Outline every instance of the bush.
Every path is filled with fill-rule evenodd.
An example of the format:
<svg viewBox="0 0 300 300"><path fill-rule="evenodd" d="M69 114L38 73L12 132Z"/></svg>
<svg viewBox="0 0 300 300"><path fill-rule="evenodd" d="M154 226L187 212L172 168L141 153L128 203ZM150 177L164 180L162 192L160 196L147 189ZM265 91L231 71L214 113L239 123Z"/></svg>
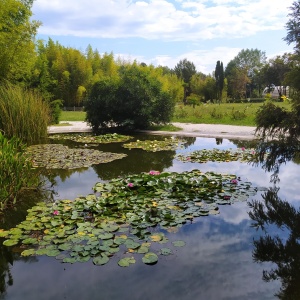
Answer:
<svg viewBox="0 0 300 300"><path fill-rule="evenodd" d="M162 85L150 72L147 68L142 68L133 63L133 65L120 67L119 76L115 78L106 78L94 84L85 106L87 114L86 120L90 123L95 132L110 126L117 126L129 129L144 129L154 124L164 124L170 122L174 109L175 104L169 93L163 91Z"/></svg>
<svg viewBox="0 0 300 300"><path fill-rule="evenodd" d="M20 138L22 141L31 142L47 137L47 127L49 123L50 110L48 104L35 92L23 89L23 88L6 83L7 84L0 85L0 130L8 137L12 137L14 136Z"/></svg>
<svg viewBox="0 0 300 300"><path fill-rule="evenodd" d="M31 163L29 162L24 154L24 146L19 139L14 137L9 140L0 132L0 162L1 160L0 177L1 186L0 193L0 211L6 208L8 204L14 204L20 191L24 188L35 186L39 183L38 177L33 173Z"/></svg>
<svg viewBox="0 0 300 300"><path fill-rule="evenodd" d="M59 124L59 122L62 110L63 102L63 101L58 99L50 102L51 120L50 124Z"/></svg>

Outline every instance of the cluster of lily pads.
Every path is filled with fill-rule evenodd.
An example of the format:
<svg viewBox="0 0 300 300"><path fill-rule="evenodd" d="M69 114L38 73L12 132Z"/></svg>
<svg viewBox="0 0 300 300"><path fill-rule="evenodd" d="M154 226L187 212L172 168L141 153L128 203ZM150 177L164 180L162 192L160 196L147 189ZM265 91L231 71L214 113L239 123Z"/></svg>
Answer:
<svg viewBox="0 0 300 300"><path fill-rule="evenodd" d="M61 144L40 144L38 145L34 145L27 148L26 152L28 156L31 161L34 168L40 167L44 167L48 169L72 169L84 167L88 167L94 164L107 163L113 161L117 159L121 159L127 156L126 154L106 152L101 151L93 149L79 148L73 149L68 147Z"/></svg>
<svg viewBox="0 0 300 300"><path fill-rule="evenodd" d="M65 263L85 262L91 260L96 265L107 264L112 257L117 257L119 266L125 267L136 262L139 255L145 264L155 264L158 260L158 255L169 255L173 252L170 247L180 247L185 245L184 241L169 241L166 232L174 232L179 227L195 218L202 216L214 215L219 213L218 205L229 204L238 201L244 201L249 197L255 195L256 189L248 182L244 182L234 175L225 175L208 172L204 174L198 170L180 173L172 172L162 173L155 171L114 179L106 183L98 183L94 186L95 194L77 198L73 201L69 200L62 200L51 204L41 203L29 210L25 221L8 231L0 230L0 237L5 237L4 245L22 248L21 256L40 255L46 255L55 257ZM163 245L159 250L153 250L152 243Z"/></svg>
<svg viewBox="0 0 300 300"><path fill-rule="evenodd" d="M75 134L54 134L49 136L50 139L63 140L61 139L67 140L71 140L79 143L92 144L100 144L107 143L124 142L129 140L133 138L130 136L118 134L117 133L98 135L94 135L90 133L77 133Z"/></svg>
<svg viewBox="0 0 300 300"><path fill-rule="evenodd" d="M125 144L123 144L124 149L125 148L130 148L128 149L137 148L142 149L146 151L153 152L171 150L175 150L181 146L182 144L182 140L175 137L169 137L162 140L142 140L144 141L139 140Z"/></svg>
<svg viewBox="0 0 300 300"><path fill-rule="evenodd" d="M178 154L175 158L184 162L192 162L205 163L209 161L218 162L226 162L235 161L248 162L252 161L255 157L255 149L247 149L243 148L223 150L218 149L214 148L209 150L205 149L201 150L197 150L190 153L184 154Z"/></svg>

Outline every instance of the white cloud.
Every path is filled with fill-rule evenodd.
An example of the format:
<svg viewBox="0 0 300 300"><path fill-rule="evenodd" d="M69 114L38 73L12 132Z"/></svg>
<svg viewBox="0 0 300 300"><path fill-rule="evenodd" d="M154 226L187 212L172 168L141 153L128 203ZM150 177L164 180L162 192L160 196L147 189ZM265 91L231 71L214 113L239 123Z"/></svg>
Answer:
<svg viewBox="0 0 300 300"><path fill-rule="evenodd" d="M183 1L157 0L132 1L124 0L92 0L88 1L78 0L51 0L35 0L33 7L33 11L36 16L41 16L44 26L40 28L40 33L50 35L67 35L84 37L107 38L113 38L140 37L148 39L162 39L172 41L197 41L221 37L236 37L249 36L261 31L282 29L286 21L287 8L292 4L292 0L281 1L277 0L235 1L220 0L208 1Z"/></svg>

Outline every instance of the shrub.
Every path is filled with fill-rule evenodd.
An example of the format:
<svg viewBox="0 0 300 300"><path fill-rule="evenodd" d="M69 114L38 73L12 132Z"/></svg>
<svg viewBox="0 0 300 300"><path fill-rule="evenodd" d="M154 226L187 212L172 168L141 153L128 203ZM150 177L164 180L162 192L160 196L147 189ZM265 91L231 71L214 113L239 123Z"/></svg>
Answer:
<svg viewBox="0 0 300 300"><path fill-rule="evenodd" d="M61 110L63 103L63 101L58 99L50 102L51 119L50 123L53 124L59 124L59 122L62 110Z"/></svg>
<svg viewBox="0 0 300 300"><path fill-rule="evenodd" d="M151 125L156 124L166 123L170 121L173 113L175 104L169 93L164 91L161 83L152 75L148 69L139 67L135 64L120 68L119 76L115 78L105 78L94 84L85 106L87 114L87 120L91 125L95 132L112 125L134 129L142 129L147 128Z"/></svg>
<svg viewBox="0 0 300 300"><path fill-rule="evenodd" d="M0 193L0 211L6 208L8 204L12 204L16 203L17 196L23 188L35 186L39 183L39 179L33 171L31 164L27 159L27 158L24 154L24 146L18 138L13 137L12 139L7 139L0 131L0 162L1 160L0 177L1 186Z"/></svg>
<svg viewBox="0 0 300 300"><path fill-rule="evenodd" d="M47 137L47 127L49 123L50 110L48 104L35 92L23 89L23 88L8 83L0 85L0 129L4 132L5 136L10 137L14 136L19 138L23 141L32 142Z"/></svg>
<svg viewBox="0 0 300 300"><path fill-rule="evenodd" d="M246 118L247 116L246 111L246 107L243 111L237 110L236 111L233 107L231 113L231 119L234 120L241 120Z"/></svg>

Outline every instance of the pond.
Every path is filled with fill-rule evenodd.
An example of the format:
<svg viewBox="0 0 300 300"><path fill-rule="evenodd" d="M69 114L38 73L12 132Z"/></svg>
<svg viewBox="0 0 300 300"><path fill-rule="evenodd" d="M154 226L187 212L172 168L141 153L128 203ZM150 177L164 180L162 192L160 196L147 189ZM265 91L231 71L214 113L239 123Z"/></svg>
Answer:
<svg viewBox="0 0 300 300"><path fill-rule="evenodd" d="M119 267L118 262L123 253L118 253L112 257L108 263L100 266L94 265L92 260L82 263L64 263L46 255L22 257L19 250L1 245L1 277L0 285L1 299L20 299L24 300L41 299L157 299L274 299L281 289L289 296L287 287L294 284L277 279L269 281L263 280L264 271L269 271L277 267L273 260L258 262L254 255L259 251L253 241L266 236L263 231L252 226L253 222L248 214L251 209L247 203L252 199L261 200L264 193L270 188L274 188L274 183L269 182L271 174L260 167L248 163L236 161L226 162L208 162L204 163L184 162L176 158L176 154L183 154L202 149L223 149L250 148L254 142L207 138L180 137L183 141L182 147L174 150L150 152L139 149L127 149L122 147L122 143L101 144L95 148L107 152L128 154L123 158L111 162L70 170L47 170L48 185L52 192L52 201L63 199L73 199L93 193L93 186L98 182L106 182L114 178L154 170L161 172L185 172L197 169L201 171L235 175L257 187L257 193L246 201L236 202L229 205L219 205L219 214L194 218L175 230L162 230L169 242L167 246L157 243L152 251L157 253L159 258L158 263L152 265L144 264L141 257L133 253L137 261L128 267ZM300 175L300 166L293 162L289 162L280 168L280 180L276 185L276 195L298 209L300 197L298 191ZM2 228L11 228L26 218L26 209L36 201L32 198L16 212L11 212L1 224ZM283 241L289 238L286 228L280 230L275 226L271 226L268 234L278 234ZM139 135L132 140L161 139L166 137ZM61 140L60 142L71 147L79 146L76 142ZM160 250L164 246L173 252L169 255L161 255ZM184 241L184 247L175 247L171 241ZM161 231L158 227L149 229L154 233Z"/></svg>

